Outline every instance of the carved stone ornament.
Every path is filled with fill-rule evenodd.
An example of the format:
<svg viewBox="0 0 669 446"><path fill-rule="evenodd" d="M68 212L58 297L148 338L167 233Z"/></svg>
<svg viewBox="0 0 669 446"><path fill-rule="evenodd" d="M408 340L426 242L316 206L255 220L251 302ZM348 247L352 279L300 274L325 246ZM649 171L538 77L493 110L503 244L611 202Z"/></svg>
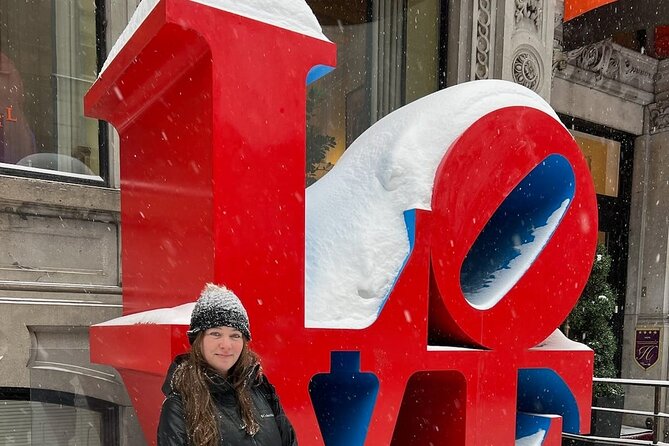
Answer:
<svg viewBox="0 0 669 446"><path fill-rule="evenodd" d="M555 0L554 20L553 24L554 28L560 28L560 35L562 32L562 27L564 15L564 0Z"/></svg>
<svg viewBox="0 0 669 446"><path fill-rule="evenodd" d="M488 79L490 67L491 33L492 20L491 11L491 0L478 0L478 12L476 25L477 31L476 47L475 80Z"/></svg>
<svg viewBox="0 0 669 446"><path fill-rule="evenodd" d="M553 44L553 52L552 73L554 76L557 71L563 71L567 66L567 60L566 53L562 50L562 46L560 42L556 39L554 39Z"/></svg>
<svg viewBox="0 0 669 446"><path fill-rule="evenodd" d="M653 134L669 130L669 101L664 101L649 105L650 119L650 133Z"/></svg>
<svg viewBox="0 0 669 446"><path fill-rule="evenodd" d="M539 61L535 55L530 52L525 50L520 50L515 56L513 60L512 73L514 82L536 91L539 87L541 78Z"/></svg>
<svg viewBox="0 0 669 446"><path fill-rule="evenodd" d="M654 74L648 70L635 64L633 60L622 54L620 50L616 48L610 40L605 40L600 42L582 47L567 53L566 58L568 64L592 72L596 73L596 80L600 80L603 78L613 79L626 83L635 77L640 79L653 82Z"/></svg>
<svg viewBox="0 0 669 446"><path fill-rule="evenodd" d="M542 15L541 0L515 0L515 22L518 26L522 21L527 21L533 25L538 32L541 26Z"/></svg>

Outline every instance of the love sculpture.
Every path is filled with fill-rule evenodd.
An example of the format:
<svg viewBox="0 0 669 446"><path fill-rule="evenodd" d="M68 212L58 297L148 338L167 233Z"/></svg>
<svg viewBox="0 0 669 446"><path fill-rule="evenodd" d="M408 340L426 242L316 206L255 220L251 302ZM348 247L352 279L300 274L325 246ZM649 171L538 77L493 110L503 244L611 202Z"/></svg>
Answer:
<svg viewBox="0 0 669 446"><path fill-rule="evenodd" d="M364 329L305 328L305 83L335 65L335 46L329 41L189 0L160 0L142 21L85 97L86 114L111 122L120 134L123 285L124 316L191 302L207 280L225 284L242 297L254 327L253 348L262 356L267 374L275 384L302 445L443 445L464 446L513 445L517 438L534 439L533 444L560 445L562 432L589 431L593 351L561 341L555 330L576 303L590 271L597 235L596 200L588 169L576 143L554 116L524 105L498 108L474 121L448 149L435 174L430 210L408 210L405 217L412 249L375 323ZM154 443L162 396L159 389L171 359L188 348L185 324L94 325L90 331L92 361L114 366L122 376L149 443ZM515 261L526 262L522 273L493 301L476 292L486 289L483 278ZM507 241L516 238L531 240L534 229L552 221L553 229L540 249L528 255Z"/></svg>

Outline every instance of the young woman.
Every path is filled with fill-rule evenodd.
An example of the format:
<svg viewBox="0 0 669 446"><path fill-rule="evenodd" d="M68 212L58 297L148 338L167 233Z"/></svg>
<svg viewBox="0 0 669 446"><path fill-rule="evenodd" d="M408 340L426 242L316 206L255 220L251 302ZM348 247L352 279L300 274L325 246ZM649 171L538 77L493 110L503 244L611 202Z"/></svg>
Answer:
<svg viewBox="0 0 669 446"><path fill-rule="evenodd" d="M280 404L274 388L262 373L258 357L248 346L251 336L247 312L236 295L225 287L207 284L201 294L193 310L188 335L192 347L190 353L178 356L170 367L163 389L167 397L163 404L158 431L158 446L297 446L295 433Z"/></svg>

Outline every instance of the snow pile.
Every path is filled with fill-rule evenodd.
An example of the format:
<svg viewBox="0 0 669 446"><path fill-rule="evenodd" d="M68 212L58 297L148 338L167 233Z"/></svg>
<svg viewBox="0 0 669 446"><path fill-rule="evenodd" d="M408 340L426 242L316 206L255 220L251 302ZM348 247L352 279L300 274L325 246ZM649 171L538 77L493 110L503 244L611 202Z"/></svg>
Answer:
<svg viewBox="0 0 669 446"><path fill-rule="evenodd" d="M151 310L132 314L107 321L102 323L96 324L96 326L111 326L132 325L147 324L170 325L189 325L192 313L195 306L195 302L191 302L175 307Z"/></svg>
<svg viewBox="0 0 669 446"><path fill-rule="evenodd" d="M304 0L192 0L192 2L201 4L229 12L322 40L329 41L323 33L319 23L310 8ZM100 76L102 74L155 7L160 0L142 0L136 9L128 24L110 51L101 71Z"/></svg>
<svg viewBox="0 0 669 446"><path fill-rule="evenodd" d="M279 1L273 0L192 0L192 1L223 10L242 16L322 40L330 41L323 33L321 26L305 0L283 0Z"/></svg>
<svg viewBox="0 0 669 446"><path fill-rule="evenodd" d="M532 435L521 438L515 440L515 446L541 446L546 433L547 432L541 429L539 431Z"/></svg>
<svg viewBox="0 0 669 446"><path fill-rule="evenodd" d="M504 107L523 106L535 108L558 119L551 107L539 96L530 90L511 82L490 80L461 84L429 95L403 107L380 120L358 138L347 150L331 172L306 190L306 327L361 328L369 326L376 319L409 252L409 243L403 213L414 208L430 209L432 190L436 169L450 146L473 123L486 114ZM510 271L509 282L515 276Z"/></svg>
<svg viewBox="0 0 669 446"><path fill-rule="evenodd" d="M571 340L564 335L560 329L556 329L551 335L532 349L545 350L569 350L573 351L576 350L580 351L587 350L591 349L585 345L575 341Z"/></svg>

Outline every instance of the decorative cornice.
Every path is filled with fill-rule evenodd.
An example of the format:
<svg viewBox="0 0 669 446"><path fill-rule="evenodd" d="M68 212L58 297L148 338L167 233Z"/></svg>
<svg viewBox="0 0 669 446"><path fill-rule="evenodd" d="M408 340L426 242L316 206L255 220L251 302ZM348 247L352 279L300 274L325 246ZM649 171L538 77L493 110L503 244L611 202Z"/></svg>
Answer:
<svg viewBox="0 0 669 446"><path fill-rule="evenodd" d="M490 59L492 40L491 42L492 28L492 16L491 12L492 0L478 0L478 9L476 25L476 55L474 76L476 80L488 79L490 70Z"/></svg>
<svg viewBox="0 0 669 446"><path fill-rule="evenodd" d="M609 39L594 44L588 45L568 52L562 55L554 55L554 67L561 72L569 65L594 74L593 82L598 83L606 79L614 80L648 92L654 92L655 75L657 71L657 60L642 55L614 44ZM567 62L562 64L561 57Z"/></svg>
<svg viewBox="0 0 669 446"><path fill-rule="evenodd" d="M512 72L513 78L515 82L528 88L536 91L541 83L541 74L540 63L536 55L525 49L520 49L513 58Z"/></svg>
<svg viewBox="0 0 669 446"><path fill-rule="evenodd" d="M650 114L650 133L653 134L669 130L669 101L663 101L651 104L648 106Z"/></svg>
<svg viewBox="0 0 669 446"><path fill-rule="evenodd" d="M541 6L541 0L515 0L515 22L517 27L523 23L529 23L538 33L541 31L542 17L543 12Z"/></svg>
<svg viewBox="0 0 669 446"><path fill-rule="evenodd" d="M656 95L658 101L669 99L669 59L666 59L659 61L657 69L655 88Z"/></svg>

